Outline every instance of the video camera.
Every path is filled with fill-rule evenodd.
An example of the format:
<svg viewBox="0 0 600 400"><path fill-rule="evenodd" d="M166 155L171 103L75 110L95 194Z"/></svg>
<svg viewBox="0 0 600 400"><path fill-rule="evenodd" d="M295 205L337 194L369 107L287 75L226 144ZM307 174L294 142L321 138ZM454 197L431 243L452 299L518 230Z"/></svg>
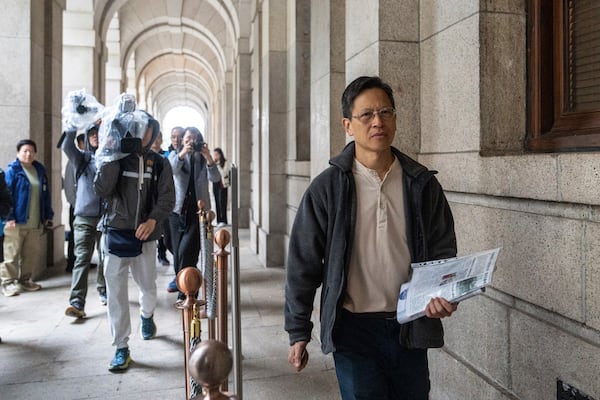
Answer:
<svg viewBox="0 0 600 400"><path fill-rule="evenodd" d="M152 116L145 111L137 109L137 103L134 95L126 93L122 93L115 100L112 106L106 109L102 119L103 122L100 127L99 136L99 147L96 153L96 162L98 166L103 163L121 159L131 154L142 155L144 149L141 142L150 128L154 137L160 130L160 125Z"/></svg>
<svg viewBox="0 0 600 400"><path fill-rule="evenodd" d="M139 113L136 113L136 103L135 96L130 94L125 93L119 96L115 114L111 122L110 127L109 135L113 137L114 145L113 150L119 149L120 152L129 154L133 153L137 154L141 154L142 150L141 137L142 134L141 129L142 122L139 117Z"/></svg>
<svg viewBox="0 0 600 400"><path fill-rule="evenodd" d="M86 94L85 88L80 90L72 91L68 93L65 103L61 110L63 123L63 133L56 147L60 148L66 136L66 131L76 131L87 128L91 124L97 122L101 117L104 106L98 102L93 95Z"/></svg>

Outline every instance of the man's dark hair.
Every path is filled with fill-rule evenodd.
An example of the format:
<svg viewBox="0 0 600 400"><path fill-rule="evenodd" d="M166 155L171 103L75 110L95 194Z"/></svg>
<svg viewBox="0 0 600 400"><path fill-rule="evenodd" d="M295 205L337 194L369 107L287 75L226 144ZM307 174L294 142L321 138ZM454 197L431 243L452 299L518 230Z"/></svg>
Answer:
<svg viewBox="0 0 600 400"><path fill-rule="evenodd" d="M382 89L387 95L393 108L395 108L395 103L392 89L388 84L383 82L379 77L375 76L371 77L367 76L361 76L350 83L346 88L342 96L342 112L344 118L351 118L353 105L355 100L360 94L366 90L374 88Z"/></svg>
<svg viewBox="0 0 600 400"><path fill-rule="evenodd" d="M16 147L17 151L20 151L20 148L25 145L31 145L36 153L37 153L37 146L35 142L33 140L29 139L23 139L19 141L18 140Z"/></svg>

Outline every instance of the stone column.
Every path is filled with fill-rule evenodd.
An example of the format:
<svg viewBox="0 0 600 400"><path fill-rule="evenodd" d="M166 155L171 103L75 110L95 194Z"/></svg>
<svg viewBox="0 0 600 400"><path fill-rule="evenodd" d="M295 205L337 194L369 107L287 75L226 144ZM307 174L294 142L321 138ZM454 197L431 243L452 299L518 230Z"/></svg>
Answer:
<svg viewBox="0 0 600 400"><path fill-rule="evenodd" d="M414 156L418 153L420 144L420 84L419 41L419 0L401 0L393 2L383 0L366 2L359 0L347 0L346 5L346 84L362 75L378 75L393 87L397 112L397 130L394 145L408 154Z"/></svg>
<svg viewBox="0 0 600 400"><path fill-rule="evenodd" d="M64 18L63 35L64 39L63 48L63 68L62 75L63 83L62 87L63 99L65 99L68 92L75 90L85 89L87 93L92 94L97 98L101 97L94 91L95 83L94 75L96 55L96 35L93 28L93 5L91 0L86 1L70 2L67 9L64 14Z"/></svg>
<svg viewBox="0 0 600 400"><path fill-rule="evenodd" d="M259 44L257 55L253 60L259 63L258 73L252 77L259 80L252 86L259 89L255 100L257 129L253 130L253 167L257 169L253 176L252 183L253 195L251 230L261 261L267 266L282 266L284 261L284 242L286 210L286 173L285 169L287 142L287 94L286 9L286 2L267 0L261 4L257 19L260 37L254 42Z"/></svg>
<svg viewBox="0 0 600 400"><path fill-rule="evenodd" d="M327 167L330 158L342 150L346 142L346 136L342 126L341 98L345 85L345 0L330 0L326 2L319 0L312 0L311 7L311 70L310 139L310 178L312 179Z"/></svg>
<svg viewBox="0 0 600 400"><path fill-rule="evenodd" d="M237 120L236 130L233 134L234 141L232 145L232 155L235 154L233 158L237 163L239 188L238 196L238 206L239 228L249 228L251 199L251 184L252 138L253 127L252 126L252 100L253 98L251 86L251 59L249 42L249 38L245 37L240 39L238 46L239 50L237 65L237 70L238 96L236 104L238 109L239 116Z"/></svg>
<svg viewBox="0 0 600 400"><path fill-rule="evenodd" d="M64 259L64 227L60 224L61 206L61 154L55 147L61 133L62 39L62 20L65 0L24 1L4 3L0 20L0 47L5 61L0 71L0 117L4 125L5 139L0 144L0 164L4 167L16 157L15 143L20 139L29 138L37 143L37 159L46 167L50 182L50 188L55 215L55 226L42 236L40 246L42 250L40 262L34 269L34 279L43 274L46 266L54 264Z"/></svg>
<svg viewBox="0 0 600 400"><path fill-rule="evenodd" d="M110 106L121 92L121 84L122 70L120 64L120 53L119 20L116 13L110 23L107 33L105 50L98 58L98 63L102 66L104 73L104 81L102 86L105 87L104 100ZM102 41L98 44L102 45Z"/></svg>

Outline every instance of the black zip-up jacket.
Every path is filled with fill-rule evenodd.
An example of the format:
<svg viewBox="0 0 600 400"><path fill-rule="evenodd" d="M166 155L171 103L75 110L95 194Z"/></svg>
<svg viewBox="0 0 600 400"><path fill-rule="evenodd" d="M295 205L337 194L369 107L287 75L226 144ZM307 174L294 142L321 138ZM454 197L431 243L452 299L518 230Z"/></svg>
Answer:
<svg viewBox="0 0 600 400"><path fill-rule="evenodd" d="M322 285L320 304L321 348L325 354L336 350L332 338L333 328L342 308L356 220L356 192L352 169L355 152L355 142L350 142L339 155L330 160L330 166L313 180L301 200L291 233L286 271L285 306L285 328L289 335L290 345L300 341L310 341L313 326L311 319L314 298L318 287ZM392 148L393 153L402 166L408 243L411 254L411 262L420 262L457 256L456 241L452 214L440 184L434 176L435 171L431 171L396 149ZM443 328L440 320L423 317L401 326L400 343L409 348L433 348L443 346Z"/></svg>

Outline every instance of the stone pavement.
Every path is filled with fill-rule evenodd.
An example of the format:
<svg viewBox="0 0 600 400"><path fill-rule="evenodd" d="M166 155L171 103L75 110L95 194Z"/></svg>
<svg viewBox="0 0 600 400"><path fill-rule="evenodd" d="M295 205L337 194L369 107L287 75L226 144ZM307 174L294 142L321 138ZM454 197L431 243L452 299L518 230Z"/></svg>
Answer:
<svg viewBox="0 0 600 400"><path fill-rule="evenodd" d="M63 315L68 303L71 275L64 272L64 266L49 267L46 277L38 282L44 286L42 290L9 298L0 296L0 400L25 399L185 399L185 389L181 313L172 306L177 296L166 292L166 286L174 275L172 267L158 266L158 305L155 315L158 330L156 339L148 341L141 340L139 333L140 324L137 288L130 277L129 293L132 327L130 346L133 363L128 371L116 375L106 370L114 353L106 316L106 307L100 304L95 288L95 270L91 270L85 320L77 320ZM296 400L337 400L339 397L331 355L323 356L315 340L309 345L310 363L302 373L295 373L287 363L288 340L283 327L283 299L284 269L263 267L249 246L249 232L243 229L240 233L240 249L242 353L243 398L249 400ZM206 320L202 320L203 339L207 331Z"/></svg>

